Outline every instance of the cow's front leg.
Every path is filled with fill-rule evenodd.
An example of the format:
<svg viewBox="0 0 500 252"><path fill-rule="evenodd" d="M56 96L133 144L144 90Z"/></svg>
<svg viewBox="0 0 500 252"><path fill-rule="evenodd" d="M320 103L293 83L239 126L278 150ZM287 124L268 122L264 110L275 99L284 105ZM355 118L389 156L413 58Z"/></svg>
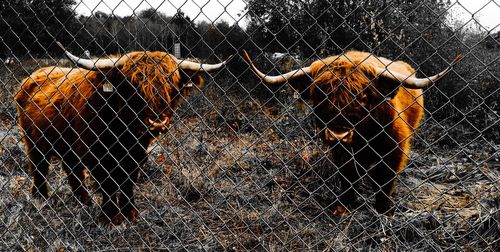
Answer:
<svg viewBox="0 0 500 252"><path fill-rule="evenodd" d="M361 168L359 164L355 163L356 162L353 155L345 150L339 150L338 148L334 154L334 162L338 169L340 182L341 186L338 200L333 213L334 215L343 216L347 215L349 213L348 209L352 209L355 205L357 196L356 188L357 190L360 178Z"/></svg>
<svg viewBox="0 0 500 252"><path fill-rule="evenodd" d="M376 193L375 198L376 196L375 208L378 213L389 215L392 215L394 211L393 204L391 197L396 185L396 181L398 172L403 169L406 163L406 156L402 150L396 147L397 148L384 157L370 172L370 176Z"/></svg>
<svg viewBox="0 0 500 252"><path fill-rule="evenodd" d="M357 197L357 193L356 190L358 186L360 177L356 168L354 164L354 160L352 160L343 167L339 169L340 176L341 189L339 197L338 203L334 211L334 215L344 216L349 213L348 209L352 209L355 205Z"/></svg>
<svg viewBox="0 0 500 252"><path fill-rule="evenodd" d="M118 187L104 186L102 194L103 202L102 206L103 216L102 215L103 222L107 222L108 223L110 222L115 225L119 225L123 223L124 219L123 215L122 214L119 209L117 199L117 191Z"/></svg>
<svg viewBox="0 0 500 252"><path fill-rule="evenodd" d="M135 205L134 192L133 193L134 187L134 185L136 180L132 181L131 179L127 179L121 187L121 192L119 200L119 204L121 211L121 213L131 222L135 222L138 217L139 213Z"/></svg>
<svg viewBox="0 0 500 252"><path fill-rule="evenodd" d="M375 198L376 196L375 207L376 211L381 214L391 215L394 211L393 207L393 203L391 199L391 196L394 190L396 183L396 172L385 165L381 164L376 166L371 173L370 177L371 177L376 193Z"/></svg>
<svg viewBox="0 0 500 252"><path fill-rule="evenodd" d="M126 180L122 183L121 188L121 192L119 200L119 205L122 213L130 222L134 222L138 217L139 213L135 205L134 192L134 187L137 183L140 166L146 161L147 157L146 153L144 148L137 147L130 150L130 154L124 158L122 163L123 167L127 166L126 170L128 171Z"/></svg>
<svg viewBox="0 0 500 252"><path fill-rule="evenodd" d="M102 195L102 204L101 206L103 214L101 218L102 222L107 223L111 223L115 225L119 225L123 222L124 218L118 206L117 198L119 187L117 182L110 173L103 169L102 170L102 174L99 174L96 178L98 184L99 190Z"/></svg>
<svg viewBox="0 0 500 252"><path fill-rule="evenodd" d="M135 222L138 217L139 213L135 205L134 192L134 188L136 181L137 183L138 171L139 167L136 167L133 171L121 186L121 191L119 200L119 204L120 210L123 214L130 222Z"/></svg>

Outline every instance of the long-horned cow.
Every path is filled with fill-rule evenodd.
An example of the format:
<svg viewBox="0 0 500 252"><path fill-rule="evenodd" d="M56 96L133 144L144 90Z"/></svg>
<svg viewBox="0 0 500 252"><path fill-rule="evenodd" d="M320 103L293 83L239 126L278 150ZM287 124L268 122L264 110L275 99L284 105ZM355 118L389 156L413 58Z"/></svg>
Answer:
<svg viewBox="0 0 500 252"><path fill-rule="evenodd" d="M444 71L427 78L416 78L414 69L403 61L394 61L365 52L352 51L313 62L310 66L276 76L269 76L258 70L244 50L243 55L254 73L267 85L278 85L289 83L305 99L312 100L313 109L321 136L331 147L331 153L334 164L339 168L342 192L335 206L334 214L343 215L354 205L359 181L366 172L374 185L376 196L375 209L380 213L391 215L393 211L393 205L390 197L394 190L396 176L405 167L410 149L412 135L419 126L424 114L424 109L422 88L428 87L451 70L452 66L461 59L460 54Z"/></svg>
<svg viewBox="0 0 500 252"><path fill-rule="evenodd" d="M200 86L204 82L200 74L221 69L226 62L215 64L201 64L184 60L180 60L165 52L136 51L118 57L102 59L84 59L73 55L58 43L70 60L80 68L44 67L36 71L23 81L22 87L15 97L19 116L19 125L23 134L29 160L29 166L34 182L32 193L36 196L48 198L47 176L51 156L61 159L71 187L76 197L84 204L91 204L89 193L82 182L86 168L95 180L103 199L102 203L103 221L119 225L127 218L130 222L136 220L138 211L134 204L133 187L137 180L140 167L147 159L147 147L159 133L167 130L179 101L189 93L193 86Z"/></svg>

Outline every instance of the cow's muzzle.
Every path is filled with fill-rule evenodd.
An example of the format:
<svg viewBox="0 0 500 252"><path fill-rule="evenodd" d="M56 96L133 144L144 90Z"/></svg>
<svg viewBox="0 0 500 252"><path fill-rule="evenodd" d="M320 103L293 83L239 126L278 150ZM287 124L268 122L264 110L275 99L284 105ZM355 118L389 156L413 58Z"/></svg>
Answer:
<svg viewBox="0 0 500 252"><path fill-rule="evenodd" d="M157 121L153 120L150 118L147 119L147 123L149 123L149 129L152 131L166 131L170 125L170 118L168 117L166 117L160 121Z"/></svg>
<svg viewBox="0 0 500 252"><path fill-rule="evenodd" d="M345 130L341 131L335 131L327 128L324 132L325 140L326 138L327 142L334 143L338 141L348 144L351 143L354 133L354 129Z"/></svg>

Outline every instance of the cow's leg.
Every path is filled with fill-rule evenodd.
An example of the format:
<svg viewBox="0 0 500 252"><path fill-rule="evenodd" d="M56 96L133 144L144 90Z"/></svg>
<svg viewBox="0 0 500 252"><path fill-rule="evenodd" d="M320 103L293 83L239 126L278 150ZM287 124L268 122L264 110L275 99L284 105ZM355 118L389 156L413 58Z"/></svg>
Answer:
<svg viewBox="0 0 500 252"><path fill-rule="evenodd" d="M374 189L376 193L375 198L376 198L375 207L376 211L381 214L392 215L394 211L393 204L391 197L396 185L397 174L406 166L408 153L411 145L410 132L402 130L408 125L400 124L401 123L405 123L400 120L396 120L391 127L385 127L385 134L381 134L373 146L377 151L380 161L376 163L374 168L370 172L370 177L373 183Z"/></svg>
<svg viewBox="0 0 500 252"><path fill-rule="evenodd" d="M69 152L64 155L62 159L63 163L63 168L67 174L68 180L73 192L75 196L79 201L81 203L85 205L91 205L91 198L83 182L85 175L85 168L76 154L70 150Z"/></svg>
<svg viewBox="0 0 500 252"><path fill-rule="evenodd" d="M355 206L357 195L356 189L357 190L361 174L364 170L360 164L356 163L353 150L345 146L339 145L332 149L332 151L334 164L337 166L339 174L338 177L340 181L341 190L333 213L335 215L345 216L348 212L348 208L353 208Z"/></svg>
<svg viewBox="0 0 500 252"><path fill-rule="evenodd" d="M113 169L119 169L117 162L113 162L113 159L107 156L99 159L99 165L94 166L90 172L96 181L97 191L101 193L102 197L102 201L101 208L102 212L101 221L104 223L112 223L118 225L122 223L124 219L122 214L120 213L117 200L117 196L119 188L117 182L113 176Z"/></svg>
<svg viewBox="0 0 500 252"><path fill-rule="evenodd" d="M396 181L398 172L403 169L406 164L407 158L403 151L397 145L395 149L388 154L384 156L382 160L370 171L370 177L373 183L374 189L376 192L375 198L376 196L375 208L378 213L389 215L392 215L394 211L393 207L393 203L391 199L392 194L396 185Z"/></svg>
<svg viewBox="0 0 500 252"><path fill-rule="evenodd" d="M137 147L130 150L130 154L126 156L122 163L124 168L126 165L131 168L126 180L124 182L121 187L121 192L119 202L122 213L132 222L136 220L139 214L137 209L135 205L134 194L134 186L137 181L140 167L141 164L144 163L147 157L144 148Z"/></svg>
<svg viewBox="0 0 500 252"><path fill-rule="evenodd" d="M135 205L135 202L133 192L135 184L137 180L137 176L138 172L134 171L130 176L131 178L126 180L122 185L121 188L121 192L119 200L119 203L121 211L128 220L132 222L136 220L139 214L137 209Z"/></svg>
<svg viewBox="0 0 500 252"><path fill-rule="evenodd" d="M370 174L376 194L375 208L378 213L390 215L393 213L391 196L394 190L396 183L396 173L389 167L383 164L380 164L375 167Z"/></svg>
<svg viewBox="0 0 500 252"><path fill-rule="evenodd" d="M122 214L119 209L117 200L118 190L118 186L110 177L102 183L101 188L103 202L102 203L103 218L103 222L110 222L115 225L119 225L123 222L124 218Z"/></svg>
<svg viewBox="0 0 500 252"><path fill-rule="evenodd" d="M46 177L48 173L49 169L49 164L48 157L44 156L40 151L35 148L37 147L32 147L28 152L29 163L29 167L31 174L33 178L33 182L32 193L34 197L41 197L44 199L48 199L48 186Z"/></svg>
<svg viewBox="0 0 500 252"><path fill-rule="evenodd" d="M351 208L355 206L356 198L357 198L356 193L357 186L359 182L360 177L359 172L361 172L357 169L353 159L351 159L339 165L339 176L341 189L338 201L334 211L334 215L338 215L343 216L348 213L348 208Z"/></svg>

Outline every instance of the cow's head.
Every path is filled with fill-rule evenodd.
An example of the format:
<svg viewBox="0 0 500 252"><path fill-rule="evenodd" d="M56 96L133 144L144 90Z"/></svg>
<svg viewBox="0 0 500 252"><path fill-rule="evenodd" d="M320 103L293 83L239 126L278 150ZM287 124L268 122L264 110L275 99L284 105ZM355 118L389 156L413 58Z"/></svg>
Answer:
<svg viewBox="0 0 500 252"><path fill-rule="evenodd" d="M413 69L404 62L393 62L383 58L379 58L368 53L352 51L338 56L334 56L313 62L309 67L300 68L278 76L270 76L263 73L254 65L245 50L242 54L254 73L267 85L280 85L288 82L294 89L300 93L302 98L312 100L314 112L316 117L318 126L321 130L323 138L330 143L341 142L348 145L352 142L356 127L363 127L362 121L369 118L370 114L383 102L394 98L401 86L410 89L421 89L429 86L450 71L452 66L460 59L460 55L452 62L451 66L436 75L426 78L415 78Z"/></svg>
<svg viewBox="0 0 500 252"><path fill-rule="evenodd" d="M153 131L165 131L170 123L171 118L177 106L179 101L187 96L193 88L198 88L202 86L204 81L200 73L207 73L219 70L226 64L227 60L218 64L202 64L186 60L181 60L165 52L156 52L142 51L132 52L115 58L87 59L80 58L70 53L58 42L56 43L64 50L66 57L78 66L85 69L93 71L99 71L106 74L108 83L108 89L118 88L125 86L133 88L132 92L125 93L131 96L138 94L142 97L139 101L133 101L140 104L134 104L139 110L138 115L143 122ZM122 85L123 83L131 85ZM123 97L127 99L130 97Z"/></svg>

